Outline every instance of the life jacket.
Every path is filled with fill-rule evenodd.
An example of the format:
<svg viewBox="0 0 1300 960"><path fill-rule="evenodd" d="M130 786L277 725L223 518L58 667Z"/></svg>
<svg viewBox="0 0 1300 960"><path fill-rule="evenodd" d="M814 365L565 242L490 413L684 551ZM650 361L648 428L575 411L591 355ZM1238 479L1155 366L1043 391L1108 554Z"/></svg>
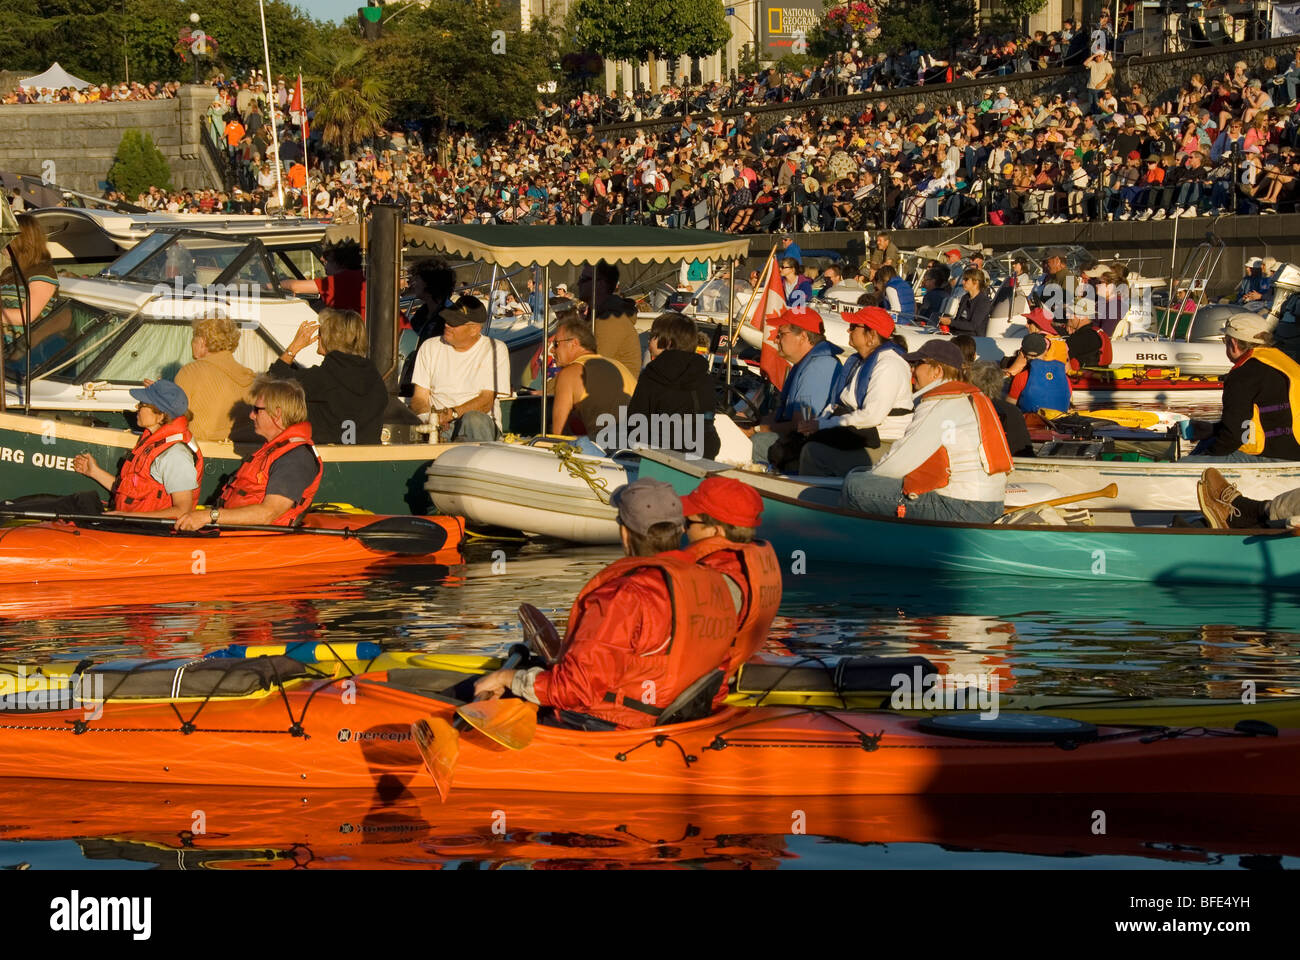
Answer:
<svg viewBox="0 0 1300 960"><path fill-rule="evenodd" d="M1288 379L1288 409L1268 408L1261 409L1258 404L1252 406L1251 428L1248 434L1248 442L1243 442L1240 449L1244 454L1261 455L1269 438L1281 436L1289 433L1300 439L1300 365L1275 347L1256 347L1238 361L1234 368L1251 357L1284 374ZM1266 430L1262 420L1264 414L1270 415L1270 421L1276 423L1280 421L1284 424Z"/></svg>
<svg viewBox="0 0 1300 960"><path fill-rule="evenodd" d="M667 636L650 653L628 657L616 665L622 669L614 687L606 691L596 703L574 708L625 728L649 727L685 688L712 670L728 668L733 641L737 632L731 596L720 573L697 563L678 550L651 557L628 557L615 561L594 577L579 593L570 611L569 626L561 658L582 617L587 597L603 586L640 569L661 570L669 589L671 625ZM630 647L633 640L631 624L621 623L615 639Z"/></svg>
<svg viewBox="0 0 1300 960"><path fill-rule="evenodd" d="M1101 347L1099 363L1100 366L1108 366L1112 364L1113 360L1113 345L1110 335L1099 325L1094 322L1091 326L1097 333L1101 341Z"/></svg>
<svg viewBox="0 0 1300 960"><path fill-rule="evenodd" d="M919 403L944 397L964 395L969 399L976 413L980 431L980 461L985 473L991 476L1000 473L1009 473L1012 469L1012 459L1005 433L992 402L973 385L956 381L947 381L934 388L920 398ZM941 445L927 460L903 478L903 492L910 496L942 489L948 485L951 476L950 459L946 447Z"/></svg>
<svg viewBox="0 0 1300 960"><path fill-rule="evenodd" d="M1060 360L1048 360L1041 357L1029 360L1026 380L1017 400L1019 408L1026 412L1035 412L1043 408L1062 411L1070 410L1071 392L1066 363Z"/></svg>
<svg viewBox="0 0 1300 960"><path fill-rule="evenodd" d="M916 310L915 294L912 287L899 277L895 276L887 283L887 287L894 290L899 301L899 308L896 320L906 323L915 320Z"/></svg>
<svg viewBox="0 0 1300 960"><path fill-rule="evenodd" d="M732 645L728 674L729 679L765 642L781 601L782 593L782 576L780 564L772 546L764 541L737 544L722 537L711 537L683 547L680 552L697 563L720 572L734 581L741 589L742 605L738 615L738 630ZM726 699L724 689L720 694L720 699Z"/></svg>
<svg viewBox="0 0 1300 960"><path fill-rule="evenodd" d="M122 466L112 494L112 509L117 511L144 512L166 509L174 506L172 498L163 485L151 475L150 470L155 460L174 444L181 443L188 447L195 461L196 484L192 492L195 506L199 503L203 463L203 456L188 427L187 418L178 416L165 425L142 435Z"/></svg>
<svg viewBox="0 0 1300 960"><path fill-rule="evenodd" d="M836 404L845 386L852 381L855 370L861 369L858 375L854 392L855 398L854 407L859 410L863 408L871 375L877 362L886 352L893 351L904 357L904 351L896 344L891 341L885 341L864 360L856 352L844 362L832 388L829 403Z"/></svg>
<svg viewBox="0 0 1300 960"><path fill-rule="evenodd" d="M304 422L287 428L272 440L263 445L250 459L242 464L220 494L219 500L221 507L227 509L260 504L264 501L271 467L280 458L305 443L316 459L317 466L315 478L304 491L302 497L284 514L272 522L276 525L288 526L308 509L320 485L323 473L323 464L312 442L311 423Z"/></svg>

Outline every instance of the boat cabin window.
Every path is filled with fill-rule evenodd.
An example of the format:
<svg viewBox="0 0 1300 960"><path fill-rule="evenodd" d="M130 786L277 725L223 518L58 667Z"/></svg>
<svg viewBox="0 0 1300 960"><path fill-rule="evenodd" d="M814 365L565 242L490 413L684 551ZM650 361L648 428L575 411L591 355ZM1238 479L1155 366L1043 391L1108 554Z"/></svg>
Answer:
<svg viewBox="0 0 1300 960"><path fill-rule="evenodd" d="M33 327L31 356L32 378L77 385L91 380L122 384L140 384L145 379L173 378L180 368L193 359L191 348L193 326L187 319L136 317L128 321L125 315L98 309L70 298L56 303L53 309ZM256 325L247 325L234 358L252 370L267 370L279 351ZM6 361L6 376L22 379L25 375L26 344L21 338L10 347Z"/></svg>
<svg viewBox="0 0 1300 960"><path fill-rule="evenodd" d="M136 283L161 285L185 295L185 288L196 286L207 288L219 283L225 285L243 285L250 293L280 295L264 247L255 241L229 239L189 233L181 234L157 232L144 239L105 270L103 275Z"/></svg>

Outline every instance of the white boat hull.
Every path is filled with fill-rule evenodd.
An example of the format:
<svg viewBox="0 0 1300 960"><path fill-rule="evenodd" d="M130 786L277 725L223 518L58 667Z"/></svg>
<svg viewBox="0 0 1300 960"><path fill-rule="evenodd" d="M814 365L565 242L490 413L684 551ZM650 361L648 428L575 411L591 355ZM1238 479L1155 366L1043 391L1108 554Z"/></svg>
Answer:
<svg viewBox="0 0 1300 960"><path fill-rule="evenodd" d="M615 488L635 479L635 466L615 459L578 455L573 462L589 473L600 493L583 477L574 475L551 449L503 443L457 444L444 452L429 467L426 489L440 513L464 516L469 526L492 526L579 543L592 544L615 544L621 542L614 508L607 503L608 496Z"/></svg>
<svg viewBox="0 0 1300 960"><path fill-rule="evenodd" d="M1205 468L1213 465L1232 483L1237 484L1244 495L1254 499L1267 499L1300 486L1300 462L1248 464L1232 463L1211 464L1182 461L1146 463L1078 460L1063 458L1016 458L1009 482L1051 484L1065 496L1101 489L1112 483L1118 487L1118 497L1103 504L1108 509L1147 511L1185 511L1198 509L1196 486Z"/></svg>

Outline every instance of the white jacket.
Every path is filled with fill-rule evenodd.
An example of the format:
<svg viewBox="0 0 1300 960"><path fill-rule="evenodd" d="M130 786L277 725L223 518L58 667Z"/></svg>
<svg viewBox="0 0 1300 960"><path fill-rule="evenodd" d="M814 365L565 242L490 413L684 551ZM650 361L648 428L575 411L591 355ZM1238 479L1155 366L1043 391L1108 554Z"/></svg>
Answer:
<svg viewBox="0 0 1300 960"><path fill-rule="evenodd" d="M967 396L961 395L926 401L923 396L941 383L936 382L914 393L915 413L903 436L872 469L872 474L902 479L926 462L941 446L946 448L949 457L951 476L949 484L935 492L942 496L960 500L1004 503L1007 474L999 473L991 476L984 471L981 458L979 425L973 404Z"/></svg>
<svg viewBox="0 0 1300 960"><path fill-rule="evenodd" d="M889 349L879 359L874 366L861 409L837 416L823 415L819 420L819 428L827 429L839 426L863 429L877 427L880 439L890 441L897 440L903 436L912 418L912 414L888 416L892 409L912 409L911 370L903 356ZM832 398L832 406L837 402L851 407L855 404L857 380L863 369L860 365L837 398Z"/></svg>

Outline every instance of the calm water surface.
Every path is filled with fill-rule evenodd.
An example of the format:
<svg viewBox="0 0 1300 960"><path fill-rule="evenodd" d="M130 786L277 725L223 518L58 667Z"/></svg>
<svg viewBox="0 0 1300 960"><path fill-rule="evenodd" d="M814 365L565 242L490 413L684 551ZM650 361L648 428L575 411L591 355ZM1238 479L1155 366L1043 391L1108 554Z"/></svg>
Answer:
<svg viewBox="0 0 1300 960"><path fill-rule="evenodd" d="M659 866L731 869L876 868L1169 867L1273 869L1300 865L1300 835L1290 805L1255 798L1113 798L1105 836L1090 830L1096 798L816 798L673 800L542 795L458 796L441 806L431 789L389 798L334 790L301 796L285 791L0 782L0 867L308 869L369 866L441 868ZM1003 692L1237 697L1248 680L1261 694L1300 694L1300 594L1205 588L1163 588L968 577L887 576L860 569L831 580L790 576L770 646L775 653L924 655L958 673L997 673ZM116 599L142 600L142 590L20 588L0 598L0 662L195 655L233 643L363 640L428 652L498 652L520 637L515 611L526 600L561 621L578 589L617 551L480 540L469 545L464 566L405 570L333 582L254 575L190 599L105 605ZM205 811L206 829L189 821L196 808Z"/></svg>

